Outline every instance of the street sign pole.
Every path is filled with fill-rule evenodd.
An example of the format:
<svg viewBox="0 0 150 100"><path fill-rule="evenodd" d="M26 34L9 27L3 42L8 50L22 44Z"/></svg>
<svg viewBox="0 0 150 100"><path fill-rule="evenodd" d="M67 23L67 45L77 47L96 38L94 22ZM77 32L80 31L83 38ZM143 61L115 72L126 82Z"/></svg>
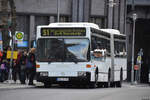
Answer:
<svg viewBox="0 0 150 100"><path fill-rule="evenodd" d="M139 82L138 80L139 84L141 81L141 62L139 65Z"/></svg>
<svg viewBox="0 0 150 100"><path fill-rule="evenodd" d="M136 85L139 79L138 73L139 71L139 65L134 65L135 75L135 80L134 82Z"/></svg>
<svg viewBox="0 0 150 100"><path fill-rule="evenodd" d="M9 83L12 83L12 73L13 61L13 57L14 45L15 36L13 34L12 42L12 46L11 44L12 48L11 53L10 64L9 77Z"/></svg>
<svg viewBox="0 0 150 100"><path fill-rule="evenodd" d="M57 0L57 22L59 22L60 18L60 0Z"/></svg>
<svg viewBox="0 0 150 100"><path fill-rule="evenodd" d="M11 47L12 47L10 60L10 64L9 77L9 83L13 82L12 81L12 71L13 63L14 49L14 45L16 40L21 40L22 41L24 37L24 33L19 31L16 31L15 35L12 35L13 39L12 37L12 42Z"/></svg>
<svg viewBox="0 0 150 100"><path fill-rule="evenodd" d="M136 13L133 13L133 34L132 38L133 36L132 43L132 62L131 75L131 85L133 85L134 79L134 53L135 39L135 24L137 17Z"/></svg>

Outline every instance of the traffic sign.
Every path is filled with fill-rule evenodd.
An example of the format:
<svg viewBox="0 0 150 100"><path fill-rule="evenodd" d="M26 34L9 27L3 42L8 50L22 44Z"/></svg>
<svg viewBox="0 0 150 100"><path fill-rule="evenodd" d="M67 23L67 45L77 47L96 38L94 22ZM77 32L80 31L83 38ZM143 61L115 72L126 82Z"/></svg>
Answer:
<svg viewBox="0 0 150 100"><path fill-rule="evenodd" d="M16 31L15 36L15 40L23 40L24 36L24 32Z"/></svg>
<svg viewBox="0 0 150 100"><path fill-rule="evenodd" d="M12 51L7 51L7 57L6 55L7 59L11 59L11 57ZM13 51L13 59L17 59L18 52L17 51Z"/></svg>
<svg viewBox="0 0 150 100"><path fill-rule="evenodd" d="M134 65L134 70L139 70L139 66L138 65Z"/></svg>
<svg viewBox="0 0 150 100"><path fill-rule="evenodd" d="M139 61L141 61L142 58L140 57L142 56L138 56L137 59Z"/></svg>
<svg viewBox="0 0 150 100"><path fill-rule="evenodd" d="M137 58L137 63L140 64L141 64L142 58L143 57L139 56Z"/></svg>

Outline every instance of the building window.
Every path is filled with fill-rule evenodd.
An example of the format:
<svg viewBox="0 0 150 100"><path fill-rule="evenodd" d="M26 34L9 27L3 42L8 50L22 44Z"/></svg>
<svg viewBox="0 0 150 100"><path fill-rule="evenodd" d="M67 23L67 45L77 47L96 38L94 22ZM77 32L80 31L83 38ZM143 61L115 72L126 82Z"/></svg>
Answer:
<svg viewBox="0 0 150 100"><path fill-rule="evenodd" d="M59 22L70 22L71 20L70 16L60 16ZM55 21L56 23L57 21L57 16L54 17Z"/></svg>
<svg viewBox="0 0 150 100"><path fill-rule="evenodd" d="M100 17L91 17L90 20L91 23L95 23L96 24L101 28L105 28L105 23L104 18Z"/></svg>
<svg viewBox="0 0 150 100"><path fill-rule="evenodd" d="M36 27L38 25L48 25L49 23L49 16L35 16L35 23Z"/></svg>
<svg viewBox="0 0 150 100"><path fill-rule="evenodd" d="M29 16L27 15L17 15L16 18L17 16L16 20L17 26L16 27L16 31L20 31L24 32L24 40L28 40L29 30Z"/></svg>
<svg viewBox="0 0 150 100"><path fill-rule="evenodd" d="M68 16L61 16L60 18L60 22L69 22L70 21Z"/></svg>

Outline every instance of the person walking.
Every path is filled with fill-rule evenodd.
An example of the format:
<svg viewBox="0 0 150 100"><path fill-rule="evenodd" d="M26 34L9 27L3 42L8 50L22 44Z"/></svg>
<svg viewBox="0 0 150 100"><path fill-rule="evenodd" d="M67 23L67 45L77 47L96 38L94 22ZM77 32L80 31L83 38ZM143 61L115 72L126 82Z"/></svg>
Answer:
<svg viewBox="0 0 150 100"><path fill-rule="evenodd" d="M8 71L7 64L7 60L2 60L0 67L0 82L2 82L6 80L7 80L7 75Z"/></svg>
<svg viewBox="0 0 150 100"><path fill-rule="evenodd" d="M13 71L12 71L14 83L15 82L17 81L17 76L19 76L19 80L21 81L21 76L20 69L20 65L21 65L20 61L22 54L22 52L20 50L17 56L17 59L13 61Z"/></svg>
<svg viewBox="0 0 150 100"><path fill-rule="evenodd" d="M0 82L2 82L2 67L1 69L2 57L3 55L0 49Z"/></svg>
<svg viewBox="0 0 150 100"><path fill-rule="evenodd" d="M5 47L3 50L2 52L1 50L0 57L0 68L1 66L0 71L1 76L0 74L1 77L1 80L2 82L8 79L9 71L9 60L7 58L7 50L9 50L11 49L9 47ZM8 49L8 48L9 48L9 49Z"/></svg>
<svg viewBox="0 0 150 100"><path fill-rule="evenodd" d="M22 55L20 59L20 78L21 84L25 84L26 76L26 65L27 53L28 52L24 51L23 50Z"/></svg>
<svg viewBox="0 0 150 100"><path fill-rule="evenodd" d="M30 50L27 58L27 62L26 66L27 70L27 75L29 79L29 85L34 85L33 82L33 80L36 74L36 63L35 52L35 48L31 48L31 50Z"/></svg>

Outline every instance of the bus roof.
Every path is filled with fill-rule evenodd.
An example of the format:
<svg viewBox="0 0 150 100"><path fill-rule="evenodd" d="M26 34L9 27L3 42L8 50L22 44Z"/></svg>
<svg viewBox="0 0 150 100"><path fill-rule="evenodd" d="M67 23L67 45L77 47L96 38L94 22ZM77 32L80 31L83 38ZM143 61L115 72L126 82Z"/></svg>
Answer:
<svg viewBox="0 0 150 100"><path fill-rule="evenodd" d="M83 22L62 22L58 23L51 23L48 25L42 25L38 26L39 28L44 27L87 27L94 28L103 32L105 32L109 34L113 34L125 36L124 34L121 34L119 30L113 29L100 29L98 25L93 23Z"/></svg>
<svg viewBox="0 0 150 100"><path fill-rule="evenodd" d="M80 23L82 22L78 23L77 22L75 23L71 22L73 23L50 23L49 26L52 27L90 27L94 28L99 29L99 26L93 23L84 22Z"/></svg>
<svg viewBox="0 0 150 100"><path fill-rule="evenodd" d="M125 36L124 34L121 34L119 30L113 29L100 29L101 31L112 34L120 35Z"/></svg>
<svg viewBox="0 0 150 100"><path fill-rule="evenodd" d="M107 32L113 34L120 34L120 32L118 30L114 29L99 29L102 31Z"/></svg>

